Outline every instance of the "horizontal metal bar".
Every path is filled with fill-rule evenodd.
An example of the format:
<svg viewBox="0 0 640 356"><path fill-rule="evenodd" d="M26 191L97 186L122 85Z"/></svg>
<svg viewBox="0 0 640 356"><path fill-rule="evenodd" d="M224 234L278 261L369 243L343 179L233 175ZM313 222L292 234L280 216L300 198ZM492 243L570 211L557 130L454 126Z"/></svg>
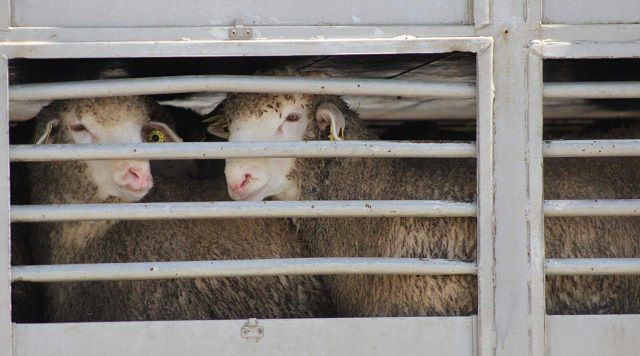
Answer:
<svg viewBox="0 0 640 356"><path fill-rule="evenodd" d="M452 98L474 98L476 94L475 84L470 83L426 82L376 79L314 78L250 76L211 75L207 76L184 76L122 79L113 79L73 82L11 85L9 91L10 101L47 100L78 98L138 95L203 92L298 93L344 95L363 95Z"/></svg>
<svg viewBox="0 0 640 356"><path fill-rule="evenodd" d="M462 143L422 143L379 141L312 141L308 142L226 142L222 143L206 142L118 144L88 144L10 145L10 160L14 162L33 161L101 159L219 159L228 158L283 157L311 158L316 157L362 157L465 158L476 157L476 142Z"/></svg>
<svg viewBox="0 0 640 356"><path fill-rule="evenodd" d="M0 52L8 58L96 58L175 57L257 56L332 55L344 55L424 53L481 52L492 44L493 39L489 37L428 37L436 34L416 35L406 35L415 27L395 26L395 30L388 32L397 34L392 38L385 37L381 38L354 38L353 26L342 26L344 31L331 31L333 26L308 26L302 39L290 38L290 26L272 26L268 32L276 36L267 40L227 40L228 28L206 28L214 33L211 39L186 41L179 39L191 32L181 33L178 38L158 41L157 29L147 40L97 41L91 34L87 34L88 28L74 29L85 33L79 41L63 42L53 42L48 36L46 40L35 42L30 37L27 42L2 42ZM331 32L343 38L319 39ZM366 37L374 35L379 26L374 26ZM137 32L138 28L121 28L117 30ZM101 37L107 30L111 33L114 29L104 28ZM309 27L318 27L309 32ZM216 40L217 36L226 38ZM312 31L319 35L314 36ZM42 30L38 28L33 31Z"/></svg>
<svg viewBox="0 0 640 356"><path fill-rule="evenodd" d="M573 83L545 83L544 88L543 97L550 99L604 99L627 98L640 98L640 82L583 82Z"/></svg>
<svg viewBox="0 0 640 356"><path fill-rule="evenodd" d="M273 259L176 262L119 263L18 266L11 269L12 281L51 282L76 281L122 280L162 279L221 277L273 276L288 275L328 275L351 274L430 275L476 274L476 262L434 259L396 258L298 258L296 259Z"/></svg>
<svg viewBox="0 0 640 356"><path fill-rule="evenodd" d="M543 145L543 155L548 158L553 157L609 157L632 156L640 156L640 139L626 139L624 140L563 140L545 141Z"/></svg>
<svg viewBox="0 0 640 356"><path fill-rule="evenodd" d="M638 41L637 33L626 40L621 37L614 37L618 35L628 34L632 31L637 29L628 25L600 25L597 29L602 29L606 27L607 31L594 31L597 25L587 26L571 26L561 25L560 29L564 33L570 33L579 31L586 34L586 40L576 42L576 38L568 38L564 40L535 40L530 43L529 47L536 54L542 58L547 59L566 59L573 58L577 59L596 58L640 58L640 41ZM594 41L595 32L600 32L601 37L606 37L610 38L602 41ZM613 31L617 29L622 31Z"/></svg>
<svg viewBox="0 0 640 356"><path fill-rule="evenodd" d="M636 216L640 215L640 199L604 199L602 200L546 200L544 203L544 213L546 217L581 216Z"/></svg>
<svg viewBox="0 0 640 356"><path fill-rule="evenodd" d="M636 275L640 274L640 258L574 258L572 259L547 259L545 269L547 275Z"/></svg>
<svg viewBox="0 0 640 356"><path fill-rule="evenodd" d="M417 200L371 200L353 201L294 201L228 202L195 202L159 203L100 204L23 205L11 205L11 222L79 221L106 220L147 220L225 218L243 218L332 217L442 217L446 216L461 217L476 217L476 203L465 202Z"/></svg>

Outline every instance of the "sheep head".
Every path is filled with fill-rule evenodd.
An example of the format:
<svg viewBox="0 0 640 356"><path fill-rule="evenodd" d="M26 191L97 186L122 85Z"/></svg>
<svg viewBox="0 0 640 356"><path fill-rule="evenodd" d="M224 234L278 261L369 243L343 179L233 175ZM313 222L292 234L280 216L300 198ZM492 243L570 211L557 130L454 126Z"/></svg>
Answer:
<svg viewBox="0 0 640 356"><path fill-rule="evenodd" d="M224 119L210 127L209 132L228 138L230 142L298 141L331 139L340 140L344 138L345 130L345 121L344 110L349 110L347 105L340 97L323 95L289 94L269 94L238 93L229 95L223 103ZM255 159L227 159L225 170L229 193L232 199L237 200L257 201L270 197L281 200L297 200L299 196L299 183L291 175L296 163L295 158L257 158ZM276 75L299 75L293 72L276 73ZM316 72L311 76L318 76Z"/></svg>
<svg viewBox="0 0 640 356"><path fill-rule="evenodd" d="M166 124L150 120L150 101L140 97L116 97L110 98L79 99L58 101L54 102L40 112L37 118L35 144L63 143L68 144L166 142L176 142L181 140ZM136 201L142 199L153 185L153 181L148 160L95 160L79 162L86 165L86 178L95 186L99 200L115 197L128 201Z"/></svg>

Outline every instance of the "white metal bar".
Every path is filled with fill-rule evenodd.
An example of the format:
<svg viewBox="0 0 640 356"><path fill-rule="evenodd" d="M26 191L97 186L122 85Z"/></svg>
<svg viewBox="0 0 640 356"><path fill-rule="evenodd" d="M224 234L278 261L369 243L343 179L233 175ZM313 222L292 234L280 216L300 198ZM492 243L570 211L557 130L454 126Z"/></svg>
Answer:
<svg viewBox="0 0 640 356"><path fill-rule="evenodd" d="M421 355L426 353L436 355L473 356L473 316L463 317L360 318L302 319L258 319L258 325L264 328L264 336L259 339L241 338L241 327L246 326L247 320L131 322L25 324L16 325L16 356L42 356L65 355L101 356L180 355L190 356L201 355L257 355L266 356L289 355L322 356L353 356L358 355L379 356L396 355L400 349L403 355Z"/></svg>
<svg viewBox="0 0 640 356"><path fill-rule="evenodd" d="M546 217L587 216L636 216L640 215L640 199L603 199L601 200L546 200L544 204L544 213Z"/></svg>
<svg viewBox="0 0 640 356"><path fill-rule="evenodd" d="M9 209L10 200L9 161L8 157L9 151L9 143L8 86L9 81L8 68L8 59L0 54L0 123L1 127L0 132L0 355L12 355L12 349L11 298L11 267L10 256L11 252L10 243L10 220Z"/></svg>
<svg viewBox="0 0 640 356"><path fill-rule="evenodd" d="M535 26L536 28L539 27L542 20L542 0L526 0L525 20L527 24Z"/></svg>
<svg viewBox="0 0 640 356"><path fill-rule="evenodd" d="M494 161L494 138L493 103L494 99L493 84L493 45L478 53L476 67L478 88L477 101L477 130L478 160L477 177L478 213L477 217L478 247L477 253L478 259L478 330L477 347L480 355L493 355L496 345L496 334L494 294L495 282L495 256L494 251L495 229L495 215L494 196L495 192Z"/></svg>
<svg viewBox="0 0 640 356"><path fill-rule="evenodd" d="M571 259L546 259L546 275L640 275L640 258L575 258Z"/></svg>
<svg viewBox="0 0 640 356"><path fill-rule="evenodd" d="M596 58L636 58L640 57L640 39L636 38L624 42L619 39L613 42L595 42L592 40L573 42L575 39L568 41L544 40L535 40L530 43L530 48L542 58L547 59Z"/></svg>
<svg viewBox="0 0 640 356"><path fill-rule="evenodd" d="M376 54L422 53L445 53L457 51L466 52L476 52L488 46L488 38L478 37L449 37L445 38L425 37L418 38L405 32L395 38L319 39L271 39L267 41L225 40L212 40L188 41L177 39L158 42L154 40L145 41L95 42L90 38L86 38L86 42L57 43L52 41L7 43L3 43L0 52L11 58L98 58L121 57L151 57L246 56L272 56L319 55ZM90 34L91 29L84 29Z"/></svg>
<svg viewBox="0 0 640 356"><path fill-rule="evenodd" d="M526 105L527 115L528 140L527 144L528 172L527 182L528 188L528 207L526 213L528 217L528 238L529 242L528 257L530 268L529 283L530 334L531 340L532 354L543 354L545 349L545 275L544 271L545 261L544 221L543 208L543 81L543 60L531 51L527 51L527 74L526 79L527 83L528 101Z"/></svg>
<svg viewBox="0 0 640 356"><path fill-rule="evenodd" d="M9 42L31 42L54 41L59 43L88 42L132 42L155 41L159 42L174 41L181 38L192 42L228 39L231 26L211 27L190 27L172 26L163 28L153 27L113 27L109 28L65 27L45 27L13 28L5 33L0 32L0 41ZM256 37L268 38L272 40L322 38L332 39L341 38L376 38L383 37L392 38L408 34L423 38L434 37L473 37L478 35L470 25L459 25L435 26L433 25L417 26L376 25L378 26L250 26Z"/></svg>
<svg viewBox="0 0 640 356"><path fill-rule="evenodd" d="M582 40L592 42L632 42L640 40L640 24L608 24L605 26L592 24L576 25L562 25L546 24L541 26L541 30L535 39L553 39L557 42L573 42Z"/></svg>
<svg viewBox="0 0 640 356"><path fill-rule="evenodd" d="M296 93L343 95L362 95L451 98L475 98L475 85L467 83L428 82L374 79L321 78L216 75L215 75L187 76L99 80L75 82L12 85L9 92L10 100L16 101L67 99L71 98L161 94L203 92Z"/></svg>
<svg viewBox="0 0 640 356"><path fill-rule="evenodd" d="M553 157L609 157L636 156L640 156L640 139L626 139L622 140L619 139L615 140L563 140L545 141L543 148L543 155L548 158Z"/></svg>
<svg viewBox="0 0 640 356"><path fill-rule="evenodd" d="M449 260L398 258L299 258L293 259L220 260L214 261L122 263L80 264L26 266L12 267L12 281L49 282L117 280L174 279L183 278L236 277L262 276L365 274L422 275L476 274L476 262L468 262Z"/></svg>
<svg viewBox="0 0 640 356"><path fill-rule="evenodd" d="M565 83L546 83L544 86L544 97L551 99L607 99L630 98L640 98L640 82L579 82L575 83L571 82Z"/></svg>
<svg viewBox="0 0 640 356"><path fill-rule="evenodd" d="M10 159L15 162L34 161L104 159L209 159L267 157L294 157L301 158L324 157L363 157L464 158L471 158L476 156L476 143L423 143L372 141L311 141L309 142L244 142L221 143L207 142L120 144L101 144L81 145L77 144L57 145L11 145L10 150Z"/></svg>
<svg viewBox="0 0 640 356"><path fill-rule="evenodd" d="M249 202L193 202L106 204L21 205L11 206L11 222L18 222L117 220L199 219L208 218L307 217L466 217L476 217L476 203L447 201L409 200L400 201L388 200L362 201L291 201Z"/></svg>
<svg viewBox="0 0 640 356"><path fill-rule="evenodd" d="M527 114L527 104L529 100L527 81L527 51L525 47L529 37L525 20L526 0L492 0L492 21L498 25L491 28L491 33L495 40L494 71L495 89L495 175L496 183L495 206L496 213L495 250L495 304L496 308L495 317L497 337L494 355L499 356L526 355L535 356L544 355L544 347L533 342L542 339L533 333L539 331L533 324L531 310L529 218L528 213L530 209L529 172L532 166L528 156L530 150L536 148L531 146Z"/></svg>

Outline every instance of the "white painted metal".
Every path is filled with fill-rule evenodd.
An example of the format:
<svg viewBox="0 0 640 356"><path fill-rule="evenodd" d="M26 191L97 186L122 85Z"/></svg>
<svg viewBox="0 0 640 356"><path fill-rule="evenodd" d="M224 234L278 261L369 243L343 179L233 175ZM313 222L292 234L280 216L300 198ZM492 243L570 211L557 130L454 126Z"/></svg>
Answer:
<svg viewBox="0 0 640 356"><path fill-rule="evenodd" d="M545 141L543 147L543 155L548 158L555 157L609 157L632 156L640 156L640 139L634 139L632 140L587 140Z"/></svg>
<svg viewBox="0 0 640 356"><path fill-rule="evenodd" d="M99 97L119 95L145 95L169 93L212 92L227 92L308 93L313 94L399 96L416 97L428 96L446 98L473 98L475 94L475 85L465 83L429 83L413 81L369 79L353 79L339 78L323 79L313 78L210 75L212 76L193 76L104 80L68 83L28 84L11 86L10 91L10 101L63 99L85 97Z"/></svg>
<svg viewBox="0 0 640 356"><path fill-rule="evenodd" d="M544 214L549 217L568 216L636 216L640 215L640 199L628 199L622 200L610 199L601 199L597 200L547 200L544 204Z"/></svg>
<svg viewBox="0 0 640 356"><path fill-rule="evenodd" d="M530 41L530 48L541 57L545 59L575 59L579 58L584 59L607 58L640 58L640 34L629 32L628 37L615 39L610 37L610 42L576 41L536 40ZM635 26L631 27L623 26L618 33L624 34L628 30L638 29L639 27Z"/></svg>
<svg viewBox="0 0 640 356"><path fill-rule="evenodd" d="M8 158L9 140L8 131L9 127L8 106L8 62L7 58L0 54L0 123L1 127L0 132L0 355L11 355L12 349L11 300L11 295L10 244L9 203L9 163Z"/></svg>
<svg viewBox="0 0 640 356"><path fill-rule="evenodd" d="M529 274L528 278L529 294L528 306L530 315L530 341L530 351L532 355L543 354L545 347L545 317L546 313L545 294L545 252L544 229L543 198L543 148L542 144L543 126L543 63L541 58L527 50L526 80L527 84L527 95L525 124L528 129L525 156L527 167L528 206L526 212L527 218Z"/></svg>
<svg viewBox="0 0 640 356"><path fill-rule="evenodd" d="M242 19L246 25L285 26L298 25L321 26L350 25L354 26L369 25L461 24L469 24L469 0L405 0L377 3L373 7L369 2L361 0L328 0L321 3L313 1L298 1L291 3L274 3L249 0L238 0L231 2L214 2L203 0L191 0L185 4L169 0L139 0L132 2L125 0L95 0L90 4L80 0L49 0L44 2L36 0L11 0L14 27L129 27L146 26L150 27L197 26L227 26L233 24L235 19ZM69 16L70 9L83 16Z"/></svg>
<svg viewBox="0 0 640 356"><path fill-rule="evenodd" d="M426 82L372 79L358 79L336 78L327 79L284 77L211 75L209 76L190 76L99 80L92 81L14 85L10 87L10 101L23 101L47 100L94 97L165 94L169 93L218 92L257 92L276 93L281 92L342 95L364 95L387 96L453 98L476 98L476 87L473 83ZM622 98L640 98L640 82L595 82L591 83L548 83L544 85L544 98L575 99L599 98L603 99Z"/></svg>
<svg viewBox="0 0 640 356"><path fill-rule="evenodd" d="M495 229L495 213L494 196L495 192L494 151L494 133L495 127L493 111L494 92L493 71L493 45L477 54L477 63L476 67L477 77L477 145L478 149L477 170L477 223L478 241L477 245L478 271L478 294L479 298L478 311L478 354L483 355L491 355L496 346L496 326L494 318L496 307L494 298L495 276L495 257L494 253Z"/></svg>
<svg viewBox="0 0 640 356"><path fill-rule="evenodd" d="M640 98L640 82L582 82L578 83L559 83L545 84L544 93L544 98L571 98L582 99L601 98L606 99L629 98Z"/></svg>
<svg viewBox="0 0 640 356"><path fill-rule="evenodd" d="M637 331L640 324L640 315L591 315L569 316L551 315L547 317L548 326L547 335L547 355L552 356L577 355L586 356L609 356L636 355L640 343L640 332Z"/></svg>
<svg viewBox="0 0 640 356"><path fill-rule="evenodd" d="M476 143L426 143L363 141L318 141L316 142L289 142L215 143L211 142L201 143L190 142L184 143L169 143L157 144L151 143L135 144L55 145L12 145L10 151L10 160L16 162L33 161L100 159L199 159L269 157L373 157L453 158L476 157Z"/></svg>
<svg viewBox="0 0 640 356"><path fill-rule="evenodd" d="M250 202L187 202L112 204L76 204L11 206L11 222L67 221L74 220L141 220L207 218L280 217L397 217L432 217L445 216L472 217L476 216L476 204L471 202L408 200L365 200L361 201L272 201Z"/></svg>
<svg viewBox="0 0 640 356"><path fill-rule="evenodd" d="M49 41L33 42L7 42L2 44L2 52L9 58L77 58L138 57L237 56L270 56L315 55L376 54L421 53L443 53L456 51L469 52L478 52L491 44L487 37L433 37L418 37L402 34L393 38L341 38L325 40L321 38L307 39L276 39L251 41L243 40L212 40L190 41L176 39L164 41L151 41L95 42L89 37L85 37L86 42L75 42L65 43ZM93 32L87 28L87 35Z"/></svg>
<svg viewBox="0 0 640 356"><path fill-rule="evenodd" d="M544 351L544 335L540 335L544 329L538 324L540 320L532 316L531 310L534 287L531 283L531 241L530 213L536 208L531 199L530 171L536 172L535 154L532 162L528 155L539 147L539 143L530 141L532 137L527 118L529 98L527 80L527 64L528 54L523 45L528 39L525 17L526 0L494 0L491 7L492 19L495 24L489 30L495 41L494 67L495 99L494 105L495 115L495 203L495 307L496 339L493 354L502 356L521 355L542 355ZM538 131L534 126L533 133Z"/></svg>
<svg viewBox="0 0 640 356"><path fill-rule="evenodd" d="M546 265L545 269L547 275L636 275L640 274L640 258L573 258L571 259L550 259L546 260ZM631 236L628 238L635 238Z"/></svg>
<svg viewBox="0 0 640 356"><path fill-rule="evenodd" d="M543 0L544 23L571 24L585 24L583 23L598 24L631 23L640 23L640 2L625 0Z"/></svg>
<svg viewBox="0 0 640 356"><path fill-rule="evenodd" d="M474 262L431 259L393 258L300 258L296 259L232 260L178 262L119 263L97 264L77 264L30 266L20 266L11 268L13 281L51 282L74 281L121 280L166 279L220 277L303 275L376 274L425 275L462 274L476 274L476 266Z"/></svg>
<svg viewBox="0 0 640 356"><path fill-rule="evenodd" d="M123 323L39 324L16 324L16 356L38 356L81 355L85 356L112 355L126 356L155 355L305 355L313 356L396 355L400 347L404 355L473 355L474 317L446 317L442 318L379 318L272 320L258 319L258 325L264 327L264 336L258 341L241 338L240 330L246 324L246 320L224 321L129 322Z"/></svg>

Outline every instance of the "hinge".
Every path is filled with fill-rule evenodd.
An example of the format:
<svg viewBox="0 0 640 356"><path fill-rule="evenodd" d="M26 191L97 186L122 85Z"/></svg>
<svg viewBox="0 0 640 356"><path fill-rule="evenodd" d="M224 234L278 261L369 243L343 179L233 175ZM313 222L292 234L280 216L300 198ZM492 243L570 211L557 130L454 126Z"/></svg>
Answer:
<svg viewBox="0 0 640 356"><path fill-rule="evenodd" d="M241 334L242 338L259 338L263 337L264 333L264 327L260 326L257 325L257 319L255 318L250 318L246 323L241 329Z"/></svg>
<svg viewBox="0 0 640 356"><path fill-rule="evenodd" d="M243 21L239 19L236 19L235 22L234 27L229 29L229 38L232 39L251 39L252 37L252 32L251 28L245 27L244 28Z"/></svg>

